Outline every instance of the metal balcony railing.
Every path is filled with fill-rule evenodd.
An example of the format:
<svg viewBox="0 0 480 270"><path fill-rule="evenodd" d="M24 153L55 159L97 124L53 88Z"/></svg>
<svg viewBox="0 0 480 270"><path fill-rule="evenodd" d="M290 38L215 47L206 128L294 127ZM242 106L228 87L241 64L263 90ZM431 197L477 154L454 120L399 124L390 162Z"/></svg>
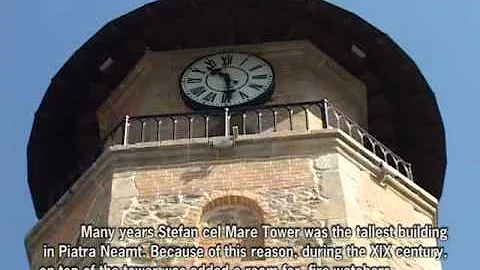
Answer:
<svg viewBox="0 0 480 270"><path fill-rule="evenodd" d="M104 146L127 145L143 142L162 141L182 139L207 138L217 136L230 136L231 128L236 126L240 135L287 131L305 131L332 128L340 129L392 167L408 178L413 181L411 164L404 160L371 135L328 101L326 99L319 101L254 107L234 108L222 110L202 111L180 114L171 114L140 116L126 116L106 137Z"/></svg>

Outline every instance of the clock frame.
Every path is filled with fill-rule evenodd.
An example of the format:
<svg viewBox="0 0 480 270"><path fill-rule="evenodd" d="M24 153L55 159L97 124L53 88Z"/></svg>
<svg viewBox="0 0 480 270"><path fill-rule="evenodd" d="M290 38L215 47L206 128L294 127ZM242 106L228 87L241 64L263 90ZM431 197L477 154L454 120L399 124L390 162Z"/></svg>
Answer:
<svg viewBox="0 0 480 270"><path fill-rule="evenodd" d="M273 67L268 61L257 55L250 53L234 51L223 51L200 57L190 63L182 72L179 79L180 92L183 99L188 106L194 109L211 109L220 108L258 105L266 102L270 99L273 93L275 82L275 76Z"/></svg>

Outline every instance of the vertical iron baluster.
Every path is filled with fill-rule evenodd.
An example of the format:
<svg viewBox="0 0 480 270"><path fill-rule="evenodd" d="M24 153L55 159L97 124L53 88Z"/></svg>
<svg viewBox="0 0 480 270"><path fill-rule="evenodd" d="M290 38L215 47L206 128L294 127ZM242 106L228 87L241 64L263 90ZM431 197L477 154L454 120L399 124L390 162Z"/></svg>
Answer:
<svg viewBox="0 0 480 270"><path fill-rule="evenodd" d="M371 140L372 142L372 152L378 157L380 157L377 152L377 144L375 140Z"/></svg>
<svg viewBox="0 0 480 270"><path fill-rule="evenodd" d="M237 127L236 125L232 127L232 140L234 148L235 146L236 141L238 138L239 131L238 129L238 125Z"/></svg>
<svg viewBox="0 0 480 270"><path fill-rule="evenodd" d="M119 127L121 130L121 139L120 144L124 144L125 138L125 130L126 130L125 126L126 128L125 121L126 123L125 119L126 118L124 118L121 123L121 126Z"/></svg>
<svg viewBox="0 0 480 270"><path fill-rule="evenodd" d="M172 117L172 126L173 124L172 131L172 139L174 140L176 139L176 135L177 123L178 122L177 119L176 119Z"/></svg>
<svg viewBox="0 0 480 270"><path fill-rule="evenodd" d="M368 136L368 133L366 137L369 144L369 147L366 146L368 145L365 145L363 146L372 152L375 153L375 149L374 148L375 146L369 135ZM372 148L369 148L370 147Z"/></svg>
<svg viewBox="0 0 480 270"><path fill-rule="evenodd" d="M364 136L360 128L357 127L357 134L360 140L360 143L363 143L363 138Z"/></svg>
<svg viewBox="0 0 480 270"><path fill-rule="evenodd" d="M289 120L289 130L292 131L293 131L293 109L288 108Z"/></svg>
<svg viewBox="0 0 480 270"><path fill-rule="evenodd" d="M188 122L188 129L189 139L192 139L193 133L193 124L192 126L193 122L193 118L194 117L190 116Z"/></svg>
<svg viewBox="0 0 480 270"><path fill-rule="evenodd" d="M338 128L338 126L340 122L340 117L336 111L333 111L333 115L335 116L335 128Z"/></svg>
<svg viewBox="0 0 480 270"><path fill-rule="evenodd" d="M388 153L380 144L379 148L381 153L386 164L388 164Z"/></svg>
<svg viewBox="0 0 480 270"><path fill-rule="evenodd" d="M278 131L277 130L277 111L273 110L272 109L273 113L273 124L274 132Z"/></svg>
<svg viewBox="0 0 480 270"><path fill-rule="evenodd" d="M348 135L352 137L353 137L352 134L351 129L352 131L352 126L350 122L349 121L345 119L346 126L348 131Z"/></svg>
<svg viewBox="0 0 480 270"><path fill-rule="evenodd" d="M129 121L129 115L126 115L125 118L124 126L123 143L124 146L128 145L129 129L130 124Z"/></svg>
<svg viewBox="0 0 480 270"><path fill-rule="evenodd" d="M406 168L407 166L407 177L413 181L414 180L413 175L412 168L410 163L407 163Z"/></svg>
<svg viewBox="0 0 480 270"><path fill-rule="evenodd" d="M225 137L228 137L229 135L229 128L230 124L229 113L229 109L227 108L225 108L225 116L224 114L225 120Z"/></svg>
<svg viewBox="0 0 480 270"><path fill-rule="evenodd" d="M161 129L162 121L160 120L155 121L157 122L157 137L156 139L159 143L161 140Z"/></svg>
<svg viewBox="0 0 480 270"><path fill-rule="evenodd" d="M394 158L394 161L397 167L400 166L397 164L400 164L402 162L400 158L401 157L396 156L393 152L391 153Z"/></svg>
<svg viewBox="0 0 480 270"><path fill-rule="evenodd" d="M262 121L261 116L262 118L262 114L261 112L257 112L258 131L259 133L262 132Z"/></svg>
<svg viewBox="0 0 480 270"><path fill-rule="evenodd" d="M141 131L141 141L144 142L145 142L145 131L146 121L144 120L140 120L142 126Z"/></svg>
<svg viewBox="0 0 480 270"><path fill-rule="evenodd" d="M208 138L209 136L209 116L204 116L205 120L205 138Z"/></svg>
<svg viewBox="0 0 480 270"><path fill-rule="evenodd" d="M242 131L244 136L246 133L246 113L243 113L242 116Z"/></svg>
<svg viewBox="0 0 480 270"><path fill-rule="evenodd" d="M232 115L229 115L228 118L228 136L227 137L231 135L231 121Z"/></svg>
<svg viewBox="0 0 480 270"><path fill-rule="evenodd" d="M306 109L303 105L302 107L303 109L305 114L305 118L306 130L309 131L309 121L308 112L307 107Z"/></svg>
<svg viewBox="0 0 480 270"><path fill-rule="evenodd" d="M335 109L337 108L333 109L335 110L336 124L336 128L340 128L342 118L344 117L343 114L342 114Z"/></svg>
<svg viewBox="0 0 480 270"><path fill-rule="evenodd" d="M323 105L321 106L322 110L323 124L323 128L328 128L330 126L329 121L329 111L328 113L329 108L329 104L327 99L323 99L321 103Z"/></svg>
<svg viewBox="0 0 480 270"><path fill-rule="evenodd" d="M399 157L398 157L392 152L391 154L395 164L395 166L398 172L399 170L400 172L400 166L402 162Z"/></svg>

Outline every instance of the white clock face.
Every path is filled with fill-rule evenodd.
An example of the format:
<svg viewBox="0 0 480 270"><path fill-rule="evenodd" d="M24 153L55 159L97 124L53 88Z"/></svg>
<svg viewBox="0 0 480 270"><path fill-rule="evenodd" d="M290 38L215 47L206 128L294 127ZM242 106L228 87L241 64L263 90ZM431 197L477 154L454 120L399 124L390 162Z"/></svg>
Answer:
<svg viewBox="0 0 480 270"><path fill-rule="evenodd" d="M272 66L264 60L254 55L245 53L233 52L223 52L203 57L195 61L187 67L181 76L180 80L181 90L183 93L183 97L195 104L211 107L225 107L241 105L247 103L258 101L270 94L273 89L274 76Z"/></svg>

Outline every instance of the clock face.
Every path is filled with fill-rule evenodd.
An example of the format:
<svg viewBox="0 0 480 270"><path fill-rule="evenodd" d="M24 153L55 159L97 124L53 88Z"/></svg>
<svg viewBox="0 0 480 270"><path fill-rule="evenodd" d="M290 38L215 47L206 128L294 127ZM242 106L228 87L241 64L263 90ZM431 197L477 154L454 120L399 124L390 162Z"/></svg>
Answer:
<svg viewBox="0 0 480 270"><path fill-rule="evenodd" d="M235 52L223 52L200 58L189 65L182 74L180 80L182 95L187 102L194 107L228 107L262 102L269 98L273 90L274 75L273 70L270 64L264 60L252 54Z"/></svg>

